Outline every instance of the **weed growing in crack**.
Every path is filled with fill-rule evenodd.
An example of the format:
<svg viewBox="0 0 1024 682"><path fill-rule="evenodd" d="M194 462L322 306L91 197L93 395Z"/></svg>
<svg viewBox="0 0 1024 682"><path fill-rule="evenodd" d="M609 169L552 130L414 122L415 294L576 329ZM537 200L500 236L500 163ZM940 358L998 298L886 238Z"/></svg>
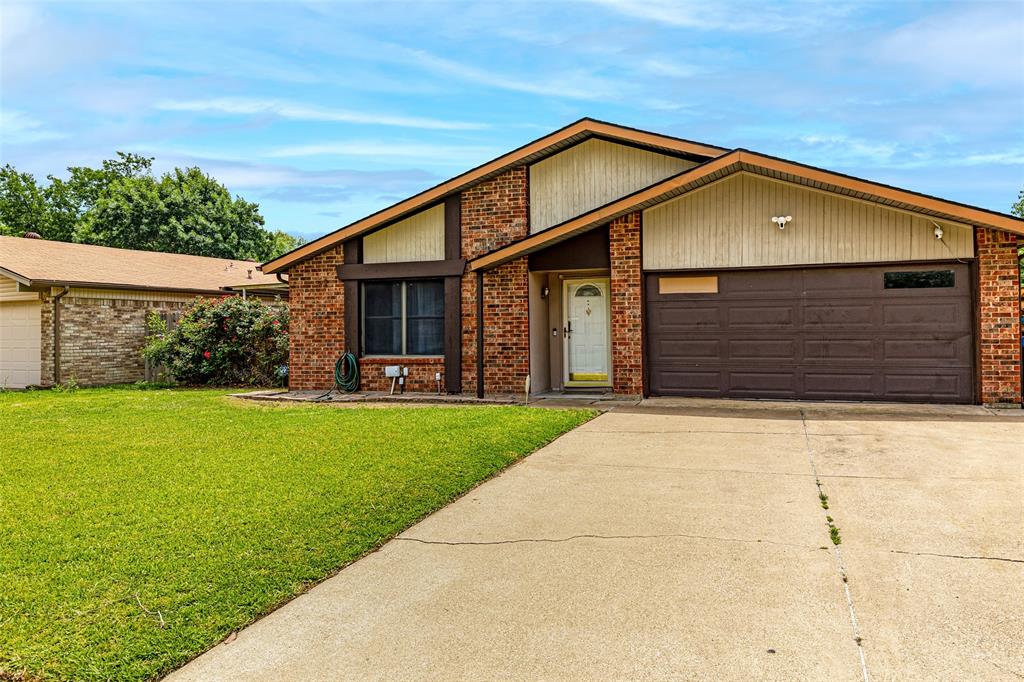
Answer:
<svg viewBox="0 0 1024 682"><path fill-rule="evenodd" d="M819 492L819 498L821 505L823 509L829 509L829 500L828 496L823 492Z"/></svg>
<svg viewBox="0 0 1024 682"><path fill-rule="evenodd" d="M830 537L834 545L839 546L842 542L839 530L831 521L831 519L829 516L829 531Z"/></svg>

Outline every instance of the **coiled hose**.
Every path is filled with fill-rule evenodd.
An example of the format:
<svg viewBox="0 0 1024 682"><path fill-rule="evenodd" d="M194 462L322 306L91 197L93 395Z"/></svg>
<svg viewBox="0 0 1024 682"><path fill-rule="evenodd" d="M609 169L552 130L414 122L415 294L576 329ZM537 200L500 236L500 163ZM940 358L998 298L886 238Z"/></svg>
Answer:
<svg viewBox="0 0 1024 682"><path fill-rule="evenodd" d="M351 352L346 352L340 356L336 362L334 372L334 387L326 393L313 399L315 401L321 401L329 399L332 393L337 390L346 393L351 393L358 390L360 382L360 377L357 357Z"/></svg>

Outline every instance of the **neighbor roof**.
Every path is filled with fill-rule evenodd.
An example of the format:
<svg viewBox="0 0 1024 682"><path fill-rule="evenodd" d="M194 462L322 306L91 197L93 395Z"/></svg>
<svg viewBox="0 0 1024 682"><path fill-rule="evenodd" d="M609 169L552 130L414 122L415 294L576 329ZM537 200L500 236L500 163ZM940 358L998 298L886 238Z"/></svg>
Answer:
<svg viewBox="0 0 1024 682"><path fill-rule="evenodd" d="M270 285L279 284L274 276L260 273L254 261L224 259L178 254L132 250L18 237L0 236L0 273L28 287L69 285L81 287L177 291L191 293L223 294L222 288L243 282Z"/></svg>
<svg viewBox="0 0 1024 682"><path fill-rule="evenodd" d="M740 171L749 172L895 208L969 225L991 227L1024 236L1024 219L1009 215L942 199L741 149L737 149L588 212L474 259L469 264L469 270L487 270L520 256L536 251L582 233L628 213L646 208L683 194Z"/></svg>
<svg viewBox="0 0 1024 682"><path fill-rule="evenodd" d="M345 241L407 216L450 195L498 175L513 167L529 164L590 138L596 138L639 146L655 151L704 160L725 154L728 149L596 120L584 118L431 188L302 246L264 264L261 269L268 273L281 272L296 264Z"/></svg>

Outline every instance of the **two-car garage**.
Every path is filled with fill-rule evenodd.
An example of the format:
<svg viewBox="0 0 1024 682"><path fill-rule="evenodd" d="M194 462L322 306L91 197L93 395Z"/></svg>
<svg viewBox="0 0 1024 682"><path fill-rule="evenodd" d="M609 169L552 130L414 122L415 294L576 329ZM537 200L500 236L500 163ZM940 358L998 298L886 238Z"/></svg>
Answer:
<svg viewBox="0 0 1024 682"><path fill-rule="evenodd" d="M965 263L952 262L838 267L815 267L648 274L646 283L648 386L651 394L662 395L746 398L867 400L971 403L975 397L971 271Z"/></svg>

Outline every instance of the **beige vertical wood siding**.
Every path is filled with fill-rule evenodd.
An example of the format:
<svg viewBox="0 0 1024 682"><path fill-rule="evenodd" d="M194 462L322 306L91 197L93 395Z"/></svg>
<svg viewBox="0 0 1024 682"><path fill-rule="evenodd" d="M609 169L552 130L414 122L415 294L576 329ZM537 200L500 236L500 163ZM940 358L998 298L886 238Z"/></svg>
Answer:
<svg viewBox="0 0 1024 682"><path fill-rule="evenodd" d="M373 233L363 238L363 263L387 263L444 260L444 208L443 204L425 210L379 231Z"/></svg>
<svg viewBox="0 0 1024 682"><path fill-rule="evenodd" d="M740 172L686 195L646 210L643 217L643 264L646 269L706 268L928 260L973 257L973 233L969 226L935 220L945 231L943 243L935 238L933 219L752 174ZM782 231L770 221L772 216L789 215L794 219Z"/></svg>
<svg viewBox="0 0 1024 682"><path fill-rule="evenodd" d="M15 280L5 277L0 276L0 301L34 301L39 300L39 294L35 292L22 292L18 291L18 284Z"/></svg>
<svg viewBox="0 0 1024 682"><path fill-rule="evenodd" d="M681 159L602 140L591 139L530 166L530 231L535 233L591 210L696 165L694 162Z"/></svg>

